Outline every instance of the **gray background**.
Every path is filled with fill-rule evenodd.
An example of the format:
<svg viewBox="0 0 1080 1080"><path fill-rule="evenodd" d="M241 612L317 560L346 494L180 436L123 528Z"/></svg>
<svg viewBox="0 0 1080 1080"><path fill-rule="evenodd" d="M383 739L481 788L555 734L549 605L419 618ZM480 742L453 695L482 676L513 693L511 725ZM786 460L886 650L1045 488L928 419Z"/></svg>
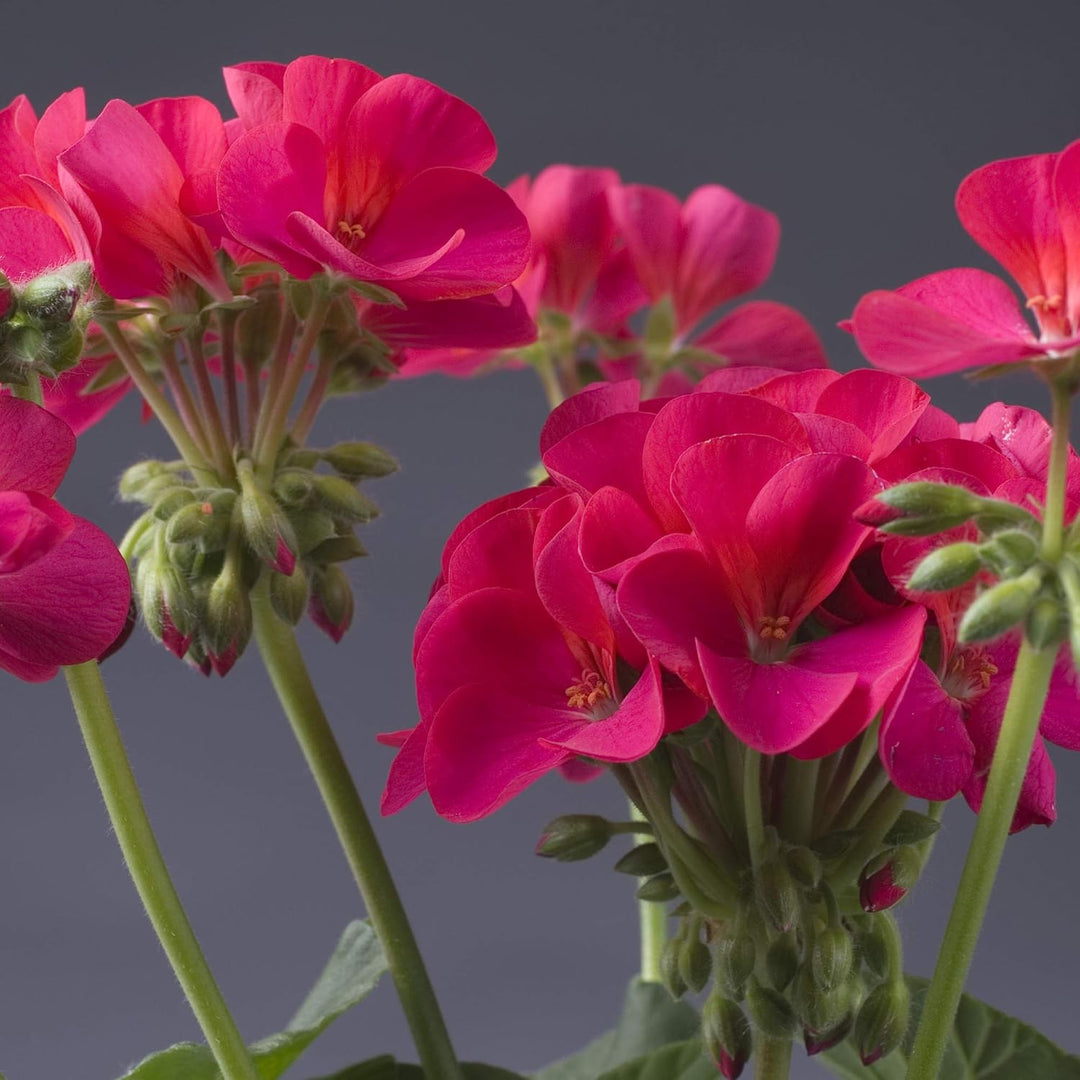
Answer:
<svg viewBox="0 0 1080 1080"><path fill-rule="evenodd" d="M0 98L26 90L39 109L72 84L86 84L95 111L107 98L202 93L226 105L217 70L222 64L314 52L354 57L386 73L407 70L441 83L481 108L502 144L494 176L502 182L555 161L615 165L625 178L686 191L717 180L779 213L785 233L768 296L799 305L822 331L838 367L859 363L853 344L833 326L863 293L945 267L985 263L954 219L951 196L964 173L991 158L1056 149L1080 134L1076 1L936 3L601 2L301 3L76 3L0 5ZM359 903L316 796L253 654L224 683L203 681L140 632L105 672L161 842L210 959L244 1032L254 1038L284 1023ZM111 1080L139 1056L197 1032L123 872L61 683L29 688L4 675L0 768L0 1067L11 1080ZM479 825L448 826L422 802L379 826L463 1055L526 1070L579 1047L611 1019L636 961L635 913L625 881L605 864L552 865L530 854L539 826L559 812L587 809L621 813L614 784L571 788L553 777ZM340 647L312 632L303 637L315 676L369 802L375 804L390 756L372 735L414 722L408 643L446 533L468 509L523 482L545 407L528 373L507 373L469 384L431 378L329 408L317 436L374 438L401 456L406 468L376 491L386 515L367 535L374 557L356 568L359 619ZM1060 824L1012 840L971 981L973 990L1079 1051L1075 985L1080 956L1075 920L1080 763L1058 752ZM117 474L134 459L167 452L164 440L130 399L107 424L85 436L62 497L119 537L131 514L111 497ZM924 881L901 913L911 970L929 972L972 819L957 803ZM318 1075L378 1051L411 1051L388 983L318 1043L296 1075ZM1041 405L1040 387L1019 378L975 387L955 377L931 385L940 402L968 419L994 397ZM799 1059L796 1076L820 1075Z"/></svg>

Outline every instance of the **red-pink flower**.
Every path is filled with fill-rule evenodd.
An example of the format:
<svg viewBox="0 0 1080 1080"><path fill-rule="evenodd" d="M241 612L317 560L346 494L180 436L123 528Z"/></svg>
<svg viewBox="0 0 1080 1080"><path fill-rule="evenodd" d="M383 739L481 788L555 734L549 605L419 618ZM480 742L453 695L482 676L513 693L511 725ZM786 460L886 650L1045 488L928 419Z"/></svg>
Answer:
<svg viewBox="0 0 1080 1080"><path fill-rule="evenodd" d="M1014 277L1036 322L1034 332L1007 282L978 269L955 269L929 275L893 291L875 291L861 298L849 325L866 357L876 366L911 376L937 375L974 367L1066 356L1080 345L1080 149L1079 141L1060 152L996 161L974 171L961 183L956 196L956 210L967 232Z"/></svg>
<svg viewBox="0 0 1080 1080"><path fill-rule="evenodd" d="M126 626L130 600L130 580L127 567L112 541L92 523L69 513L51 497L61 481L74 451L75 437L65 423L38 406L15 398L0 399L0 667L27 681L43 681L55 675L59 666L90 661L107 651Z"/></svg>
<svg viewBox="0 0 1080 1080"><path fill-rule="evenodd" d="M466 103L422 79L403 74L383 78L360 64L308 55L286 66L246 65L226 71L227 84L243 129L221 161L217 196L225 226L240 243L276 261L296 277L307 278L324 270L386 286L408 300L433 300L482 296L511 283L521 272L528 258L528 230L523 216L506 193L482 174L495 160L495 141L480 115Z"/></svg>
<svg viewBox="0 0 1080 1080"><path fill-rule="evenodd" d="M640 676L625 684L615 636L577 552L581 499L549 486L516 493L482 507L456 529L445 549L443 574L418 627L415 653L420 726L383 739L400 747L383 797L383 813L395 812L426 788L438 813L452 820L473 820L494 810L540 776L579 757L624 763L648 755L666 730L675 730L701 718L705 706L639 654L622 660L639 665Z"/></svg>

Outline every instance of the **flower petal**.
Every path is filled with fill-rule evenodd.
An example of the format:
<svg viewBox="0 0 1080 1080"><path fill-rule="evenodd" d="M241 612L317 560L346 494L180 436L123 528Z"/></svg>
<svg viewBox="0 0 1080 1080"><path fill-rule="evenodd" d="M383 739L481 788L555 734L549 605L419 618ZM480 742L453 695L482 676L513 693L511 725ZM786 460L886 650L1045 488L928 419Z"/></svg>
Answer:
<svg viewBox="0 0 1080 1080"><path fill-rule="evenodd" d="M75 452L75 435L65 422L44 409L30 402L13 398L2 398L0 404L0 490L33 491L50 497L60 485Z"/></svg>
<svg viewBox="0 0 1080 1080"><path fill-rule="evenodd" d="M724 358L732 365L770 365L790 371L827 367L828 361L823 345L807 319L793 308L771 301L752 301L736 308L697 337L693 343L697 348L705 349Z"/></svg>

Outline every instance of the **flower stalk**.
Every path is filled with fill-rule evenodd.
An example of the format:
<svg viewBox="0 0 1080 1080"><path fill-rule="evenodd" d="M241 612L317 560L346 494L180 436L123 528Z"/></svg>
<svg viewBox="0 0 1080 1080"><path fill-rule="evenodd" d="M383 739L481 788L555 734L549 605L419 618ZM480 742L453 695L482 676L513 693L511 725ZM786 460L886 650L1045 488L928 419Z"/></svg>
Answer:
<svg viewBox="0 0 1080 1080"><path fill-rule="evenodd" d="M258 1073L206 961L169 874L145 810L96 661L64 668L68 687L91 763L123 856L143 905L225 1080L259 1080Z"/></svg>

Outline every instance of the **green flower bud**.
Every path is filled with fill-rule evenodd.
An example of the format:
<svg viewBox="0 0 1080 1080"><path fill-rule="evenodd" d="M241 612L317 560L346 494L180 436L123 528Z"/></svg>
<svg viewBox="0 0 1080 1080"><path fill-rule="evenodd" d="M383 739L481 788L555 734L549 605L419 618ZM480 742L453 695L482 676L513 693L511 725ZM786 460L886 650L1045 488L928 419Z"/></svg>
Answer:
<svg viewBox="0 0 1080 1080"><path fill-rule="evenodd" d="M876 977L886 979L895 979L901 976L901 972L893 970L894 958L901 956L901 945L899 931L894 917L886 911L861 917L857 941L862 961Z"/></svg>
<svg viewBox="0 0 1080 1080"><path fill-rule="evenodd" d="M854 1023L853 1039L863 1065L869 1066L899 1046L907 1029L910 1009L910 995L904 980L891 980L882 983L871 991L859 1010Z"/></svg>
<svg viewBox="0 0 1080 1080"><path fill-rule="evenodd" d="M284 506L291 509L305 507L311 504L315 498L315 474L308 470L296 468L288 468L277 471L272 488L274 497Z"/></svg>
<svg viewBox="0 0 1080 1080"><path fill-rule="evenodd" d="M294 626L298 624L306 610L309 597L309 586L308 577L302 565L298 563L290 576L270 571L269 588L271 603L277 615L284 621Z"/></svg>
<svg viewBox="0 0 1080 1080"><path fill-rule="evenodd" d="M295 566L297 542L290 523L274 499L262 490L255 479L250 461L240 461L238 468L238 476L241 486L239 506L244 535L248 545L255 554L274 570L287 575L291 574Z"/></svg>
<svg viewBox="0 0 1080 1080"><path fill-rule="evenodd" d="M638 845L627 852L615 863L614 868L617 872L643 877L651 876L666 871L669 867L658 845L654 841Z"/></svg>
<svg viewBox="0 0 1080 1080"><path fill-rule="evenodd" d="M332 515L342 517L350 521L367 522L379 515L379 510L375 502L356 488L350 481L338 476L315 475L314 480L314 488L315 496L320 505Z"/></svg>
<svg viewBox="0 0 1080 1080"><path fill-rule="evenodd" d="M679 935L667 940L662 951L660 959L660 973L663 984L674 999L678 1000L686 993L688 988L679 970L679 957L681 949L682 939Z"/></svg>
<svg viewBox="0 0 1080 1080"><path fill-rule="evenodd" d="M207 595L205 625L201 627L209 656L224 656L233 646L237 649L237 657L249 641L252 624L252 614L249 593L230 566L226 565L211 586Z"/></svg>
<svg viewBox="0 0 1080 1080"><path fill-rule="evenodd" d="M853 950L851 936L847 930L839 926L828 926L814 937L810 955L813 978L819 989L829 991L848 979L853 967Z"/></svg>
<svg viewBox="0 0 1080 1080"><path fill-rule="evenodd" d="M903 810L885 836L884 845L893 846L916 844L936 834L940 828L940 822L930 817L911 810Z"/></svg>
<svg viewBox="0 0 1080 1080"><path fill-rule="evenodd" d="M191 487L183 486L167 490L158 497L153 504L151 511L154 517L161 521L166 521L181 508L191 503L196 499Z"/></svg>
<svg viewBox="0 0 1080 1080"><path fill-rule="evenodd" d="M702 1010L702 1036L707 1052L725 1080L737 1080L752 1052L752 1035L750 1026L742 1010L737 1003L715 992L707 998Z"/></svg>
<svg viewBox="0 0 1080 1080"><path fill-rule="evenodd" d="M893 514L879 514L879 520L872 520L860 513L860 517L884 531L897 535L912 536L932 535L960 525L972 518L981 508L982 500L964 487L926 481L919 481L895 486L878 495L876 501L885 505Z"/></svg>
<svg viewBox="0 0 1080 1080"><path fill-rule="evenodd" d="M754 1026L766 1037L772 1039L790 1039L798 1027L798 1020L792 1006L782 994L768 987L763 986L756 980L751 980L747 987L746 996L748 1010Z"/></svg>
<svg viewBox="0 0 1080 1080"><path fill-rule="evenodd" d="M980 571L982 564L979 545L965 541L943 546L932 551L920 561L908 579L907 586L910 590L918 592L934 592L949 591L967 583Z"/></svg>
<svg viewBox="0 0 1080 1080"><path fill-rule="evenodd" d="M1035 602L1042 584L1042 570L1036 566L1019 577L1002 581L981 593L972 603L963 616L958 631L958 638L964 644L995 639L1024 621Z"/></svg>
<svg viewBox="0 0 1080 1080"><path fill-rule="evenodd" d="M1068 637L1069 625L1067 613L1061 597L1044 592L1036 600L1028 614L1025 623L1025 634L1032 646L1038 650L1055 649Z"/></svg>
<svg viewBox="0 0 1080 1080"><path fill-rule="evenodd" d="M747 981L754 970L756 958L756 948L753 936L745 931L737 931L717 939L713 944L717 982L727 995L737 1000L741 1000L745 993Z"/></svg>
<svg viewBox="0 0 1080 1080"><path fill-rule="evenodd" d="M815 853L805 846L798 846L788 849L784 854L784 860L791 875L797 883L807 888L815 888L820 881L822 873L821 861Z"/></svg>
<svg viewBox="0 0 1080 1080"><path fill-rule="evenodd" d="M150 505L166 490L174 487L178 484L177 474L179 470L176 463L167 463L155 460L145 460L128 467L121 476L118 487L118 492L122 500Z"/></svg>
<svg viewBox="0 0 1080 1080"><path fill-rule="evenodd" d="M850 979L829 989L824 989L818 985L811 968L805 967L794 981L793 1004L804 1027L819 1036L835 1032L844 1025L850 1024L861 993L860 985L857 979Z"/></svg>
<svg viewBox="0 0 1080 1080"><path fill-rule="evenodd" d="M678 956L679 972L688 989L695 993L700 992L707 984L712 974L712 955L708 947L695 935L688 936L683 940Z"/></svg>
<svg viewBox="0 0 1080 1080"><path fill-rule="evenodd" d="M537 855L562 861L577 861L591 857L604 848L614 834L611 823L599 815L583 814L572 814L559 817L549 822L542 832L535 849Z"/></svg>
<svg viewBox="0 0 1080 1080"><path fill-rule="evenodd" d="M1028 569L1039 557L1039 542L1036 536L1024 529L1010 528L996 533L978 549L985 562L1001 577L1014 577Z"/></svg>
<svg viewBox="0 0 1080 1080"><path fill-rule="evenodd" d="M369 442L356 441L339 443L323 452L323 459L337 472L348 479L356 480L368 477L375 478L384 477L391 474L400 468L398 461L385 450Z"/></svg>
<svg viewBox="0 0 1080 1080"><path fill-rule="evenodd" d="M83 286L68 273L58 272L38 276L19 289L17 302L20 313L44 323L66 323L71 321L83 291Z"/></svg>
<svg viewBox="0 0 1080 1080"><path fill-rule="evenodd" d="M761 866L756 883L758 896L762 908L776 930L784 932L792 928L798 918L800 905L800 891L786 866L780 860L770 860Z"/></svg>
<svg viewBox="0 0 1080 1080"><path fill-rule="evenodd" d="M359 557L366 557L369 553L365 546L354 534L329 537L309 552L310 559L314 562L320 564L344 562Z"/></svg>
<svg viewBox="0 0 1080 1080"><path fill-rule="evenodd" d="M637 899L647 902L664 903L678 898L681 894L672 874L667 871L653 876L645 880L639 887L636 892Z"/></svg>
<svg viewBox="0 0 1080 1080"><path fill-rule="evenodd" d="M921 858L915 848L906 846L896 848L883 853L867 864L859 878L860 903L865 912L877 912L887 910L900 902L918 879L922 866Z"/></svg>
<svg viewBox="0 0 1080 1080"><path fill-rule="evenodd" d="M76 366L80 361L85 340L84 331L79 327L69 323L59 328L46 332L45 341L44 358L50 371L59 374Z"/></svg>
<svg viewBox="0 0 1080 1080"><path fill-rule="evenodd" d="M327 564L319 567L312 580L308 612L313 622L335 642L339 642L351 624L354 612L354 600L352 590L347 576L337 564Z"/></svg>
<svg viewBox="0 0 1080 1080"><path fill-rule="evenodd" d="M790 932L775 938L770 944L765 956L765 971L771 986L776 990L782 992L787 989L799 968L801 961L801 956L794 935Z"/></svg>
<svg viewBox="0 0 1080 1080"><path fill-rule="evenodd" d="M300 554L308 556L324 542L337 537L337 527L331 515L322 510L308 509L301 512L295 512L290 515L290 521L294 529Z"/></svg>

